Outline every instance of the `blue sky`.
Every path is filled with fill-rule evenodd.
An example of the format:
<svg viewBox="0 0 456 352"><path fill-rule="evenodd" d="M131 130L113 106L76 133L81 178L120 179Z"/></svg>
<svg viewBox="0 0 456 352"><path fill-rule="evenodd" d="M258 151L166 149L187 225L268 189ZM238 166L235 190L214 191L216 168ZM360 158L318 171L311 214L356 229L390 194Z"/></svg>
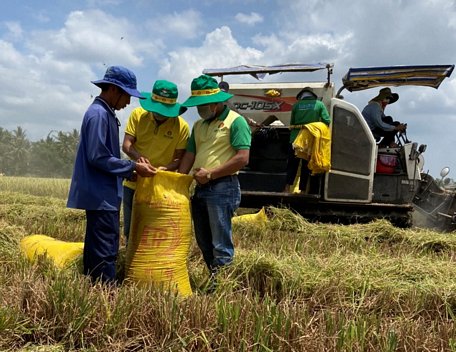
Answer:
<svg viewBox="0 0 456 352"><path fill-rule="evenodd" d="M139 0L21 1L1 0L0 7L0 126L10 130L22 125L31 140L43 138L52 130L79 129L83 113L99 90L89 82L102 77L108 65L119 64L130 68L137 74L139 90L150 91L155 79L167 79L178 84L181 102L188 96L190 83L205 68L237 66L241 64L264 65L327 62L335 63L333 79L337 88L341 86L341 78L350 67L425 64L454 64L456 60L456 3L449 0L257 0L167 1ZM456 143L456 73L437 89L418 87L392 88L401 95L399 100L386 111L396 119L408 123L408 138L427 145L425 170L436 176L443 166L450 166L453 171L449 176L456 178L456 159L451 155ZM376 95L377 89L355 93L344 92L345 98L362 109L369 99ZM118 113L124 127L130 111L139 104L132 99L132 104ZM308 76L287 74L276 78L292 81L308 80ZM191 108L184 116L192 124L198 116Z"/></svg>

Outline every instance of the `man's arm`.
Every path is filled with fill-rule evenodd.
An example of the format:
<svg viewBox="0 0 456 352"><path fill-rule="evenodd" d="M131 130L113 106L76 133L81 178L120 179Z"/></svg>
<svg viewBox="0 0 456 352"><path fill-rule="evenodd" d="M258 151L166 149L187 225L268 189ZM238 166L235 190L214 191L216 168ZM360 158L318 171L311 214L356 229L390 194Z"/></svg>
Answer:
<svg viewBox="0 0 456 352"><path fill-rule="evenodd" d="M106 136L110 133L109 130L108 115L101 112L94 112L91 116L87 115L84 119L82 134L84 133L86 137L87 160L93 167L121 177L129 177L134 169L134 164L132 161L119 158L113 154L106 142Z"/></svg>
<svg viewBox="0 0 456 352"><path fill-rule="evenodd" d="M374 122L375 126L385 131L393 131L397 129L394 127L396 126L385 123L383 120L384 113L380 107L379 105L373 112Z"/></svg>
<svg viewBox="0 0 456 352"><path fill-rule="evenodd" d="M173 157L171 162L164 166L160 167L159 168L159 169L171 171L174 171L178 169L181 163L183 157L186 151L185 149L176 149L174 152Z"/></svg>
<svg viewBox="0 0 456 352"><path fill-rule="evenodd" d="M141 154L135 150L134 145L136 141L136 138L133 136L126 133L125 134L122 146L122 151L128 155L132 160L138 160L141 156Z"/></svg>
<svg viewBox="0 0 456 352"><path fill-rule="evenodd" d="M326 108L326 107L323 102L319 101L320 103L321 109L321 113L320 111L322 122L324 123L328 126L330 125L331 119L330 121L330 116Z"/></svg>
<svg viewBox="0 0 456 352"><path fill-rule="evenodd" d="M187 151L186 151L180 163L178 170L179 173L188 174L190 171L192 167L195 160L195 155L193 152Z"/></svg>

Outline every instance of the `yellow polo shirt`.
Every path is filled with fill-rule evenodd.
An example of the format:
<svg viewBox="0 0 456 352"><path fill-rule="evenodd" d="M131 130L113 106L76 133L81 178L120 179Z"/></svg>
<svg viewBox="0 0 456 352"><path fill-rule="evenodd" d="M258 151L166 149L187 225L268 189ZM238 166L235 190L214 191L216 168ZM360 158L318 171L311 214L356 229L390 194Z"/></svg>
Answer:
<svg viewBox="0 0 456 352"><path fill-rule="evenodd" d="M250 129L244 118L237 113L227 108L226 107L222 114L217 118L211 121L199 120L193 125L193 131L186 150L195 153L195 160L192 168L203 167L207 169L215 168L225 163L235 155L237 150L246 149L250 149L251 139Z"/></svg>
<svg viewBox="0 0 456 352"><path fill-rule="evenodd" d="M181 149L185 149L189 136L189 128L188 124L182 117L170 118L166 119L162 124L158 125L151 113L139 107L132 111L127 123L125 134L135 137L134 147L140 154L148 159L154 167L164 166L171 162L175 151ZM125 180L124 185L130 188L135 189L137 183Z"/></svg>

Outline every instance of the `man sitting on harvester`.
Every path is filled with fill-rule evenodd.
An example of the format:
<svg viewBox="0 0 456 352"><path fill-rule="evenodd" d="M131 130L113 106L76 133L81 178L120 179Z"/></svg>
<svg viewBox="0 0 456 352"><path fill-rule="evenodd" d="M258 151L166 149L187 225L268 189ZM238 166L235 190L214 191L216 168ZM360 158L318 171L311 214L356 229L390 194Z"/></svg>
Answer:
<svg viewBox="0 0 456 352"><path fill-rule="evenodd" d="M399 99L399 95L396 93L392 93L391 88L384 88L380 90L378 95L371 100L363 110L362 114L373 134L377 142L380 142L378 147L396 147L395 138L397 132L404 133L406 130L407 125L394 120L389 116L385 116L384 111L387 105L395 102Z"/></svg>

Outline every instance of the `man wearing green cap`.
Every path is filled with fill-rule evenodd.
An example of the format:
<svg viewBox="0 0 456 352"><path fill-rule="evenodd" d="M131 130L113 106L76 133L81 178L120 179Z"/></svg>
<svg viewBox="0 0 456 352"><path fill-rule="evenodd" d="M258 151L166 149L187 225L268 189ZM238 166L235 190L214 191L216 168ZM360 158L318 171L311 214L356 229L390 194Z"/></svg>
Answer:
<svg viewBox="0 0 456 352"><path fill-rule="evenodd" d="M155 171L159 169L163 170L174 171L178 168L186 147L189 135L189 127L186 121L180 115L188 109L177 102L178 92L176 84L165 80L157 80L154 84L152 92L140 92L145 98L140 101L141 106L133 110L127 123L122 149L132 160L150 163ZM124 225L124 235L128 238L130 227L133 198L136 186L134 178L124 181L123 195Z"/></svg>
<svg viewBox="0 0 456 352"><path fill-rule="evenodd" d="M251 141L250 129L245 119L236 112L232 111L223 103L234 95L222 91L219 87L216 80L209 75L201 75L193 80L191 86L191 96L182 105L188 107L196 106L201 119L194 124L184 157L179 168L179 172L187 173L191 171L197 183L192 201L192 215L197 243L202 252L206 264L213 276L220 267L231 264L234 254L234 247L232 239L232 228L231 219L240 203L241 194L237 173L249 162L249 152Z"/></svg>

